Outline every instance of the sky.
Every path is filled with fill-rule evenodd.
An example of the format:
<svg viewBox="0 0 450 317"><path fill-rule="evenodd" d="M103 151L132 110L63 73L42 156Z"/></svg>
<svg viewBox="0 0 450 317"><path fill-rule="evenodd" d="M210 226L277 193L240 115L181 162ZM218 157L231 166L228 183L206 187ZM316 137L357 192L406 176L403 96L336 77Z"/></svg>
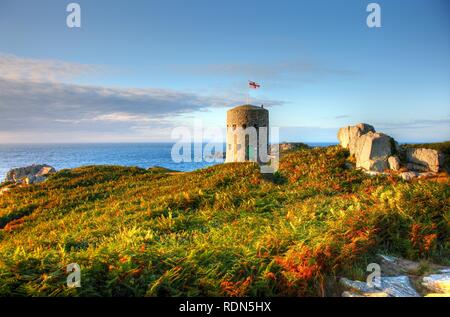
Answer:
<svg viewBox="0 0 450 317"><path fill-rule="evenodd" d="M0 143L145 142L169 141L174 128L181 126L191 127L199 122L205 127L225 128L226 110L244 103L263 104L270 110L270 126L280 128L280 141L337 142L336 134L339 127L364 122L402 142L428 142L450 140L450 2L445 0L404 0L375 1L381 6L381 28L369 28L366 23L368 1L359 0L331 1L197 0L132 1L116 0L75 1L81 6L81 28L68 28L66 6L73 1L55 0L26 1L22 0L0 0ZM261 83L261 89L249 92L247 88L248 79Z"/></svg>

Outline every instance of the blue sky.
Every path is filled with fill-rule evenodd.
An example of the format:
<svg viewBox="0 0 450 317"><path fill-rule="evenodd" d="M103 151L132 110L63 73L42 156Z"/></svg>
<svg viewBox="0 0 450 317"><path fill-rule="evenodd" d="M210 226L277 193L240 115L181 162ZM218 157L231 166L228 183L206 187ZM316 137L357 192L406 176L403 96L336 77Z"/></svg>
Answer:
<svg viewBox="0 0 450 317"><path fill-rule="evenodd" d="M18 0L0 0L0 142L80 142L169 141L171 129L180 125L190 126L195 119L200 119L205 126L224 126L227 109L246 101L247 80L256 80L263 88L251 94L251 101L256 104L264 103L270 108L271 125L280 127L282 141L335 142L338 127L365 121L402 142L413 141L422 142L450 140L450 2L445 0L377 1L381 7L382 28L368 28L366 7L371 1L354 0L336 1L255 1L199 1L132 1L80 0L82 24L81 29L69 29L66 25L66 5L73 1L53 0L30 1Z"/></svg>

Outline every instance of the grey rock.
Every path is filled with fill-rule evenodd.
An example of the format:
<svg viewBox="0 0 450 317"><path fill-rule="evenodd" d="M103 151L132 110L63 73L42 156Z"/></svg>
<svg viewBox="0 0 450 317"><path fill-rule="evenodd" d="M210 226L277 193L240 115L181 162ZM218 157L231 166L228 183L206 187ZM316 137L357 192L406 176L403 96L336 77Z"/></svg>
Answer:
<svg viewBox="0 0 450 317"><path fill-rule="evenodd" d="M406 159L409 164L407 168L412 169L419 171L426 171L439 172L440 168L443 163L443 155L437 151L432 149L420 148L408 148L406 151Z"/></svg>
<svg viewBox="0 0 450 317"><path fill-rule="evenodd" d="M38 177L45 177L51 174L57 173L56 172L56 171L53 167L44 165L35 176Z"/></svg>
<svg viewBox="0 0 450 317"><path fill-rule="evenodd" d="M337 136L340 144L344 148L349 149L351 155L356 154L356 150L357 142L360 136L365 134L369 132L375 132L374 127L368 124L360 123L354 126L349 126L339 129Z"/></svg>
<svg viewBox="0 0 450 317"><path fill-rule="evenodd" d="M24 178L23 177L23 182L26 184L33 184L35 182L36 176L29 174L31 175L29 175Z"/></svg>
<svg viewBox="0 0 450 317"><path fill-rule="evenodd" d="M428 167L427 167L423 165L412 163L407 163L406 166L408 170L412 171L421 172L425 172L429 170Z"/></svg>
<svg viewBox="0 0 450 317"><path fill-rule="evenodd" d="M356 281L351 280L346 278L340 278L339 283L345 288L362 293L374 292L378 290L377 289L369 287L367 283L366 282Z"/></svg>
<svg viewBox="0 0 450 317"><path fill-rule="evenodd" d="M392 170L397 171L400 169L400 159L396 156L390 156L388 159L389 168Z"/></svg>
<svg viewBox="0 0 450 317"><path fill-rule="evenodd" d="M398 143L391 137L385 134L376 132L373 126L361 123L354 126L349 126L339 129L338 134L338 138L340 145L344 148L349 149L351 155L354 155L356 159L356 167L367 171L382 172L390 168L394 170L400 169L400 161L398 157L392 156L398 151L399 147Z"/></svg>
<svg viewBox="0 0 450 317"><path fill-rule="evenodd" d="M399 175L403 180L409 181L413 179L418 177L419 175L419 173L412 171L408 171L410 172L404 172Z"/></svg>
<svg viewBox="0 0 450 317"><path fill-rule="evenodd" d="M388 159L393 153L395 151L394 146L394 140L389 136L383 133L369 132L359 137L356 144L356 167L365 169L366 170L382 172L389 168Z"/></svg>
<svg viewBox="0 0 450 317"><path fill-rule="evenodd" d="M434 274L423 277L422 281L422 285L428 289L429 290L436 293L449 294L450 292L450 270L449 270L443 269L445 270L441 270L442 274Z"/></svg>
<svg viewBox="0 0 450 317"><path fill-rule="evenodd" d="M35 184L44 182L46 179L46 177L42 175L37 175L36 177L35 175L34 181L33 183Z"/></svg>
<svg viewBox="0 0 450 317"><path fill-rule="evenodd" d="M390 297L420 297L419 293L415 290L411 284L408 276L400 276L384 277L382 276L378 281L374 281L373 287L369 287L367 283L359 281L354 281L344 278L340 278L340 284L345 287L351 290L355 291L364 295L378 293L378 294L383 293L387 294Z"/></svg>
<svg viewBox="0 0 450 317"><path fill-rule="evenodd" d="M420 296L416 290L415 290L411 284L408 276L396 276L392 277L382 277L381 280L382 290L391 296L396 297L418 297Z"/></svg>
<svg viewBox="0 0 450 317"><path fill-rule="evenodd" d="M381 254L377 254L377 256L381 261L382 274L387 275L396 275L413 274L420 269L420 263L400 258Z"/></svg>
<svg viewBox="0 0 450 317"><path fill-rule="evenodd" d="M7 173L6 177L6 181L17 183L22 183L31 184L38 183L43 181L50 175L56 173L56 171L53 167L43 164L45 165L33 165L25 167L18 168L12 169Z"/></svg>

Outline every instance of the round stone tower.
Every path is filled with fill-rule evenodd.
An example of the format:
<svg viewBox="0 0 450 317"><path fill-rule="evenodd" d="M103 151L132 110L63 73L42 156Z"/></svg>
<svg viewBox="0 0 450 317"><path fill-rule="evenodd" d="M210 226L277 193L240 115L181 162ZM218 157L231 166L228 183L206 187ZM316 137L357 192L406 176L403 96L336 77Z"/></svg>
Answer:
<svg viewBox="0 0 450 317"><path fill-rule="evenodd" d="M261 162L260 151L261 147L264 147L266 151L262 155L267 154L268 146L269 112L263 106L259 107L251 105L241 105L232 109L227 112L227 127L226 162L235 162L250 161ZM260 144L260 142L264 142L264 144Z"/></svg>

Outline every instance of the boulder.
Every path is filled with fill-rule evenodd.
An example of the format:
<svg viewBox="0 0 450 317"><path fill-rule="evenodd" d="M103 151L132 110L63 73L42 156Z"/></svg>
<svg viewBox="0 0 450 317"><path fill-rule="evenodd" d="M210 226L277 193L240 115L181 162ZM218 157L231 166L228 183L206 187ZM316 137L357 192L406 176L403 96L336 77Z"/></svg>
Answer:
<svg viewBox="0 0 450 317"><path fill-rule="evenodd" d="M354 155L359 137L369 132L376 132L373 126L364 123L360 123L354 126L349 126L339 129L338 134L338 139L341 146L346 149L349 149L351 155Z"/></svg>
<svg viewBox="0 0 450 317"><path fill-rule="evenodd" d="M16 183L20 183L33 184L43 182L50 175L56 173L56 170L52 167L48 165L42 164L44 165L33 165L25 167L18 168L12 169L7 173L6 177L6 181Z"/></svg>
<svg viewBox="0 0 450 317"><path fill-rule="evenodd" d="M423 277L422 281L422 285L432 292L437 293L446 294L450 294L450 272L446 272L446 270L442 270L439 274L432 274L428 276Z"/></svg>
<svg viewBox="0 0 450 317"><path fill-rule="evenodd" d="M35 176L38 177L45 177L51 174L57 173L56 172L56 171L53 167L45 165L46 166L43 166Z"/></svg>
<svg viewBox="0 0 450 317"><path fill-rule="evenodd" d="M355 292L365 297L373 297L373 295L379 296L400 297L420 297L419 293L414 289L412 285L408 276L394 276L386 277L382 276L378 281L374 281L372 288L367 283L359 281L353 281L346 278L341 278L340 283L343 287Z"/></svg>
<svg viewBox="0 0 450 317"><path fill-rule="evenodd" d="M412 163L407 163L406 166L407 169L411 171L421 172L425 172L430 170L426 167L426 166L418 164Z"/></svg>
<svg viewBox="0 0 450 317"><path fill-rule="evenodd" d="M409 181L413 179L418 177L420 174L416 172L412 171L408 171L410 172L404 172L399 175L403 180Z"/></svg>
<svg viewBox="0 0 450 317"><path fill-rule="evenodd" d="M381 254L377 254L377 257L380 261L380 265L382 269L382 274L390 276L401 275L405 275L418 276L423 269L423 263L415 261L408 260L403 258ZM446 273L450 273L447 268L430 262L426 262L427 271L429 270L433 272Z"/></svg>
<svg viewBox="0 0 450 317"><path fill-rule="evenodd" d="M396 156L390 156L388 159L389 168L392 170L397 171L400 169L400 159Z"/></svg>
<svg viewBox="0 0 450 317"><path fill-rule="evenodd" d="M438 172L443 163L443 156L437 151L432 149L420 148L408 148L406 151L406 159L408 163L407 165L408 169L419 171L425 171Z"/></svg>
<svg viewBox="0 0 450 317"><path fill-rule="evenodd" d="M381 265L383 275L397 275L416 274L420 269L420 263L397 257L386 255L381 254L377 254L377 257L381 260L380 267Z"/></svg>
<svg viewBox="0 0 450 317"><path fill-rule="evenodd" d="M381 277L375 277L370 286L367 282L359 281L354 281L346 278L342 278L338 281L345 290L342 294L343 297L415 297L419 296L432 297L450 296L450 268L427 262L425 271L422 263L387 255L377 254L378 261L381 271ZM420 280L422 285L418 289L420 293L415 289L414 285L417 287ZM412 279L416 282L413 286L411 282Z"/></svg>
<svg viewBox="0 0 450 317"><path fill-rule="evenodd" d="M381 159L368 160L357 162L357 168L361 168L366 170L370 172L374 172L381 173L387 169L388 169L388 165L386 159L385 159L379 158Z"/></svg>
<svg viewBox="0 0 450 317"><path fill-rule="evenodd" d="M356 167L371 171L383 172L385 170L389 168L388 159L395 151L395 141L389 136L383 133L369 132L359 137L356 143L355 153L356 161Z"/></svg>

